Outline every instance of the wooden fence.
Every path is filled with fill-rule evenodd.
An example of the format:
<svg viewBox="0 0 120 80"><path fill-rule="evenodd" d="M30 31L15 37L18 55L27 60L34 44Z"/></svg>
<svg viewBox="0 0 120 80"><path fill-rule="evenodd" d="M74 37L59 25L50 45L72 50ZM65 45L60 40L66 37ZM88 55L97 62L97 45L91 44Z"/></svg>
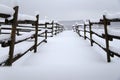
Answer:
<svg viewBox="0 0 120 80"><path fill-rule="evenodd" d="M2 46L3 47L9 47L9 54L7 58L1 62L0 61L0 66L11 66L13 62L14 62L24 55L28 52L34 50L34 53L37 52L37 46L38 46L43 42L47 42L47 30L45 30L45 39L44 39L40 42L38 42L38 35L41 35L37 32L41 30L38 30L39 15L36 16L36 21L32 20L34 21L30 20L17 20L18 16L18 6L17 6L14 8L15 12L13 16L13 19L11 20L7 20L8 17L11 17L7 15L9 14L0 14L0 18L1 17L6 19L5 22L1 22L0 25L4 24L11 25L12 25L11 28L2 28L4 29L11 30L10 35L10 37L2 40L1 38L0 43ZM33 38L32 39L34 38L34 45L33 45L25 51L22 53L20 53L14 54L15 44L17 44L21 42L25 41L29 39ZM21 29L19 25L20 25L22 24L29 24L34 25L31 27L35 29L34 30L32 29ZM28 32L33 31L35 32L33 34L32 32L30 36L30 33L28 33L29 35L28 37L27 34L25 38L24 34L20 34L20 31L24 32L25 31L30 31ZM0 35L1 37L2 33L2 31ZM18 26L19 28L16 27ZM4 33L7 34L9 33ZM6 36L5 34L4 36ZM23 39L20 39L21 38Z"/></svg>
<svg viewBox="0 0 120 80"><path fill-rule="evenodd" d="M8 56L2 61L0 61L0 66L11 66L13 62L14 62L20 58L28 52L34 50L34 53L38 52L37 51L37 46L38 46L42 43L44 42L47 43L47 37L53 37L53 35L55 35L63 31L64 29L65 28L61 25L57 23L53 23L55 22L53 20L52 23L49 23L47 22L43 24L39 23L39 15L36 16L36 20L18 20L18 8L20 7L16 6L14 9L15 13L13 14L13 19L11 20L6 19L12 16L12 15L8 14L0 13L0 18L4 18L6 20L2 22L0 22L0 26L4 26L5 27L0 27L0 37L0 41L1 47L9 47L9 55L5 55ZM33 42L34 40L34 43L31 47L27 48L24 52L20 53L14 53L15 49L15 45L22 42L29 40L32 39ZM42 39L39 43L38 40L39 37L42 37L43 41ZM2 37L4 36L6 38L1 38ZM6 28L6 25L9 25L9 27L7 26ZM4 30L8 30L7 32ZM52 34L50 35L47 34ZM6 32L3 32L4 31ZM27 34L24 34L25 33Z"/></svg>
<svg viewBox="0 0 120 80"><path fill-rule="evenodd" d="M47 34L51 34L46 36L48 37L54 37L52 36L56 35L64 30L64 28L61 24L55 23L53 20L50 24L50 22L47 22L43 24L39 24L39 28L46 30L47 30ZM44 35L40 35L38 36L44 37Z"/></svg>
<svg viewBox="0 0 120 80"><path fill-rule="evenodd" d="M120 36L112 34L109 33L108 28L108 24L109 26L111 22L120 22L120 19L119 18L111 19L105 17L107 16L104 15L102 20L101 18L99 22L90 22L90 21L89 19L88 24L77 25L73 26L73 29L79 36L84 38L85 39L91 40L90 41L92 47L94 42L96 44L103 49L106 53L107 57L107 62L111 62L111 57L118 56L116 57L120 57L120 52L117 52L120 50L116 50L112 49L115 48L113 46L111 47L109 43L111 41L113 41L113 39L117 39L120 40ZM96 32L98 31L94 31L92 27L95 25L103 25L103 30L102 35L98 33ZM105 43L106 44L102 44L102 43L98 41L93 38L93 35L95 35L102 39L104 39ZM80 33L83 32L83 35ZM89 34L89 37L86 35Z"/></svg>

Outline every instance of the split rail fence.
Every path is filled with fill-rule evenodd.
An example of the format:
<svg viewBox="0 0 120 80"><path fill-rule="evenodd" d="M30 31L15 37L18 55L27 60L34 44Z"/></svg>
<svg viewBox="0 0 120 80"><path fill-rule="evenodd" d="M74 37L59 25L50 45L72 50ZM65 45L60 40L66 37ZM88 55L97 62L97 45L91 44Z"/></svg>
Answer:
<svg viewBox="0 0 120 80"><path fill-rule="evenodd" d="M120 51L113 46L110 46L110 41L114 41L112 40L115 39L120 40L120 38L119 34L117 32L118 36L117 34L116 36L115 33L112 33L109 31L109 26L111 23L112 22L120 22L120 18L114 18L110 19L108 18L104 15L103 14L103 19L99 19L101 20L98 22L91 22L89 19L88 23L86 23L78 25L73 26L73 30L81 37L83 37L86 41L86 39L90 40L91 45L92 47L94 42L96 44L103 49L106 53L107 57L107 62L111 62L111 57L118 56L116 57L120 57ZM101 26L102 28L100 32L99 33L99 29L96 29L97 31L94 30L95 26L94 28L95 25ZM94 38L94 36L100 37L99 38L99 40L95 39L97 38ZM104 43L102 43L102 41L99 41L100 40L104 39L103 40L103 42L106 42Z"/></svg>
<svg viewBox="0 0 120 80"><path fill-rule="evenodd" d="M9 47L9 54L4 56L3 59L0 59L1 60L0 62L0 66L11 66L13 62L14 62L20 58L28 52L34 50L34 53L38 52L37 51L37 46L38 46L42 43L44 42L47 43L47 37L53 37L53 35L55 35L63 31L64 30L63 26L57 23L54 23L54 21L51 23L47 23L47 22L43 24L40 24L39 21L39 15L36 15L35 20L27 19L23 20L19 20L18 9L19 7L17 6L12 9L16 12L13 15L4 13L0 13L0 18L5 19L5 21L0 22L0 27L1 25L0 32L0 41L1 47L5 48L8 47ZM33 44L29 47L23 52L22 53L20 52L15 53L15 45L22 42L26 41L28 40L32 40ZM38 42L38 38L41 37L42 37L42 40ZM7 19L10 18L12 15L13 19L11 20ZM51 25L51 27L48 27L48 25ZM51 35L49 36L48 34L50 33ZM24 49L24 44L23 47ZM3 54L5 53L0 53Z"/></svg>

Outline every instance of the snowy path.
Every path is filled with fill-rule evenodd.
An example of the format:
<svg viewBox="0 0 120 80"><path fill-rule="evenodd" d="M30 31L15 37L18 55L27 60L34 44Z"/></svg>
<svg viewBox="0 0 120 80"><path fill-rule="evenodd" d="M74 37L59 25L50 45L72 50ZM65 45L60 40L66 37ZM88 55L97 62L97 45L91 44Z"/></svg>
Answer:
<svg viewBox="0 0 120 80"><path fill-rule="evenodd" d="M32 65L36 66L43 65L79 65L91 62L97 62L95 63L99 62L97 61L100 57L99 54L96 58L96 54L97 55L94 50L93 52L91 49L92 49L89 44L90 43L86 43L86 41L82 39L80 40L81 39L77 35L72 32L72 33L68 31L68 32L61 33L61 34L52 38L50 38L49 37L48 42L47 44L43 44L42 48L41 46L38 47L38 51L35 55L31 55L30 59L25 60L23 64L24 65Z"/></svg>
<svg viewBox="0 0 120 80"><path fill-rule="evenodd" d="M38 47L38 52L34 54L30 52L31 53L29 53L13 64L13 67L0 69L0 78L3 80L45 80L120 80L120 71L119 69L120 65L120 61L116 59L113 62L109 63L106 62L106 55L102 55L104 54L104 52L95 50L96 47L91 47L88 41L87 41L82 38L81 38L75 33L71 31L64 31L64 32L52 38L48 38L48 43L46 44L44 44Z"/></svg>

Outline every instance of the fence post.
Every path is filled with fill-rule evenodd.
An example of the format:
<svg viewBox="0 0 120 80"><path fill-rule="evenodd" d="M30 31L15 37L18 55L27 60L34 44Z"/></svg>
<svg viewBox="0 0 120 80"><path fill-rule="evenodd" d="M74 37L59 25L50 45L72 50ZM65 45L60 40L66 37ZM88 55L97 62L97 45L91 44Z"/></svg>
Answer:
<svg viewBox="0 0 120 80"><path fill-rule="evenodd" d="M80 34L79 25L76 25L76 31L79 36L82 36Z"/></svg>
<svg viewBox="0 0 120 80"><path fill-rule="evenodd" d="M59 32L59 25L58 23L57 30L57 35Z"/></svg>
<svg viewBox="0 0 120 80"><path fill-rule="evenodd" d="M58 26L56 22L55 31L55 35L57 35L57 26Z"/></svg>
<svg viewBox="0 0 120 80"><path fill-rule="evenodd" d="M47 30L45 30L45 41L47 44Z"/></svg>
<svg viewBox="0 0 120 80"><path fill-rule="evenodd" d="M52 38L53 36L53 31L54 21L52 21Z"/></svg>
<svg viewBox="0 0 120 80"><path fill-rule="evenodd" d="M86 24L84 24L84 38L86 41Z"/></svg>
<svg viewBox="0 0 120 80"><path fill-rule="evenodd" d="M76 25L76 32L78 35L78 25Z"/></svg>
<svg viewBox="0 0 120 80"><path fill-rule="evenodd" d="M47 35L48 31L47 30L47 23L45 23L45 39L47 44Z"/></svg>
<svg viewBox="0 0 120 80"><path fill-rule="evenodd" d="M103 20L104 26L105 38L106 46L107 58L107 62L111 62L110 56L109 45L109 41L108 37L109 39L108 34L107 26L108 22L104 14L103 16Z"/></svg>
<svg viewBox="0 0 120 80"><path fill-rule="evenodd" d="M34 49L34 53L38 52L37 51L37 47L38 37L38 27L39 15L36 16L37 20L35 23L35 40Z"/></svg>
<svg viewBox="0 0 120 80"><path fill-rule="evenodd" d="M17 21L18 15L18 6L17 6L15 7L14 8L15 12L13 16L12 26L11 37L10 45L9 50L9 56L8 60L5 64L5 65L10 66L12 66L13 59L14 49L15 46L13 45L15 44L16 32Z"/></svg>
<svg viewBox="0 0 120 80"><path fill-rule="evenodd" d="M90 20L89 21L89 25L90 37L91 46L93 46L92 34L91 25L92 27Z"/></svg>

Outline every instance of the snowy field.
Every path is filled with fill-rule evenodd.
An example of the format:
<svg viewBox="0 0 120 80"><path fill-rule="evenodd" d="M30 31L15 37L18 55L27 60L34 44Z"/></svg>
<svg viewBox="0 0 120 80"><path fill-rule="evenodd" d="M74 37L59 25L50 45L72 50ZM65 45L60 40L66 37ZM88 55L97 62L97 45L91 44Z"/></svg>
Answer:
<svg viewBox="0 0 120 80"><path fill-rule="evenodd" d="M105 52L102 49L95 45L92 48L90 45L89 41L85 40L84 39L79 37L75 32L71 31L65 31L62 33L58 34L58 35L51 38L48 38L48 43L44 43L38 47L38 52L36 53L30 52L25 55L17 61L15 63L14 62L12 67L0 67L0 80L120 80L120 68L119 70L120 64L120 59L116 57L112 59L112 62L107 64ZM21 48L25 46L26 46L27 43L24 43L24 46L18 46L19 49L19 47Z"/></svg>

